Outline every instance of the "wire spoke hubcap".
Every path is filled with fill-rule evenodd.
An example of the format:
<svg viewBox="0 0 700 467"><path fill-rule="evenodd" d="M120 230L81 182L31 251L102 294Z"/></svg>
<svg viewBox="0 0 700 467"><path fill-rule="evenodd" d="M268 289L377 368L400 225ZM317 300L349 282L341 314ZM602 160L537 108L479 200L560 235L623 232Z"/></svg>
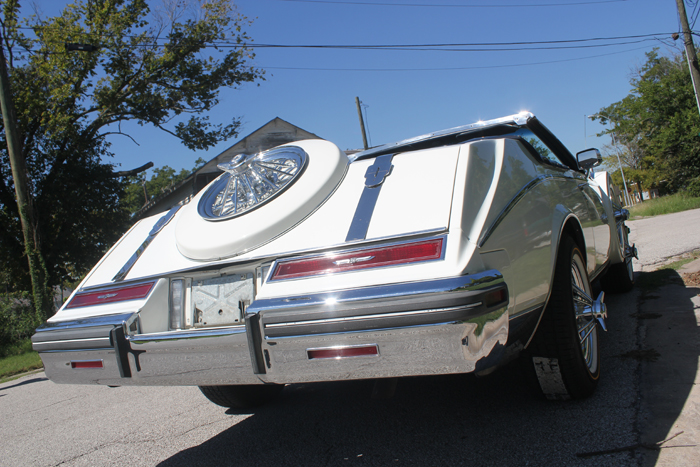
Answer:
<svg viewBox="0 0 700 467"><path fill-rule="evenodd" d="M597 299L593 299L590 292L590 286L585 274L585 267L579 257L574 257L571 264L571 274L573 303L578 336L582 354L589 371L593 372L597 370L597 323L603 330L607 330L605 323L607 316L607 310L604 301L604 292L601 292Z"/></svg>

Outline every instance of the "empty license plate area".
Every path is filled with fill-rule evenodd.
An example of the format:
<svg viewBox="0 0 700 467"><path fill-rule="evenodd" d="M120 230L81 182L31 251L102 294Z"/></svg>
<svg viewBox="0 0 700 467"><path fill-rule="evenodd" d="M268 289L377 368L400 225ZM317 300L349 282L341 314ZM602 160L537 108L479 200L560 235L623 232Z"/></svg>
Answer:
<svg viewBox="0 0 700 467"><path fill-rule="evenodd" d="M208 279L193 279L192 284L193 322L195 327L223 326L243 323L243 318L245 310L254 299L254 277L252 273L246 274L234 274Z"/></svg>

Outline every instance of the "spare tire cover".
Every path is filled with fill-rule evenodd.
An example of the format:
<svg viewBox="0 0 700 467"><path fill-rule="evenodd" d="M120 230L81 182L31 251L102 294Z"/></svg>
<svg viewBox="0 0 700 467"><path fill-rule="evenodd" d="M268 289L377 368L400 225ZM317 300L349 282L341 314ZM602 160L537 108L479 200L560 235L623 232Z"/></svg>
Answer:
<svg viewBox="0 0 700 467"><path fill-rule="evenodd" d="M253 156L241 155L234 157L230 163L219 165L225 172L194 197L192 201L182 208L176 224L175 235L178 249L186 257L196 260L213 260L238 255L267 243L296 225L321 205L335 189L342 179L348 167L348 157L332 143L320 140L304 140L263 152Z"/></svg>

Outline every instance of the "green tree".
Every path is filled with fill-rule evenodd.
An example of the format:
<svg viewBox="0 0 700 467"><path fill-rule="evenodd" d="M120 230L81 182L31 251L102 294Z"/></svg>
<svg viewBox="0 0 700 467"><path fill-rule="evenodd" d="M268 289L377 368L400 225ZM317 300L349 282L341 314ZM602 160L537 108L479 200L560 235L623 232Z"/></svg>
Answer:
<svg viewBox="0 0 700 467"><path fill-rule="evenodd" d="M150 179L146 180L146 173L141 173L129 178L122 201L123 207L131 214L135 213L143 207L147 202L163 193L170 187L179 183L184 180L194 171L203 166L207 162L203 159L199 157L195 163L195 167L190 171L183 169L178 173L176 170L166 165L160 168L153 169L153 173Z"/></svg>
<svg viewBox="0 0 700 467"><path fill-rule="evenodd" d="M628 180L638 183L643 189L656 188L666 192L674 192L686 186L691 180L700 176L700 120L686 60L682 54L661 57L656 49L646 54L647 60L636 72L630 83L633 88L627 97L600 110L593 118L611 126L601 134L613 134L621 151L621 157ZM611 166L617 167L616 158Z"/></svg>
<svg viewBox="0 0 700 467"><path fill-rule="evenodd" d="M220 124L210 123L206 115L217 103L221 87L233 88L263 79L263 72L248 65L251 50L244 45L251 41L242 28L249 23L228 0L159 1L160 9L150 9L146 0L79 0L67 6L58 17L44 19L34 16L21 20L19 0L0 0L2 33L18 127L36 219L35 231L49 286L72 280L84 273L122 233L128 222L128 212L118 205L127 183L114 176L114 166L106 159L112 155L107 135L123 134L121 122L132 121L162 130L177 138L189 149L204 149L236 135L240 123L237 117ZM13 281L7 288L29 290L30 285L6 143L3 130L0 136L0 267ZM73 43L82 44L82 51L68 50Z"/></svg>

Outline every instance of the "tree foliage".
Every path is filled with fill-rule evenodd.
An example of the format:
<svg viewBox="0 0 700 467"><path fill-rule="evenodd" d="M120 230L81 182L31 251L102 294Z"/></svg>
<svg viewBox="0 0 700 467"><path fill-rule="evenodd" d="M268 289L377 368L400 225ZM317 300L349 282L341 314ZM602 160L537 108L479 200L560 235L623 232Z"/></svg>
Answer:
<svg viewBox="0 0 700 467"><path fill-rule="evenodd" d="M49 286L71 280L85 272L121 234L129 222L129 212L119 203L129 183L114 176L114 165L106 159L112 155L107 137L116 134L123 135L121 122L132 121L164 131L177 138L189 149L205 149L236 134L240 122L235 117L224 123L211 123L206 115L218 102L219 90L224 87L234 88L263 78L263 72L246 64L252 56L245 44L251 41L242 29L248 23L227 0L164 1L156 11L144 0L99 0L77 1L66 6L59 16L45 20L35 15L21 20L19 0L0 0L3 47L8 64L23 154L26 160L42 253L48 272ZM29 290L29 283L6 143L3 130L0 135L0 269L12 279L11 288ZM94 51L69 51L67 45L73 43L86 45ZM154 178L173 178L166 167ZM220 48L222 44L236 47Z"/></svg>
<svg viewBox="0 0 700 467"><path fill-rule="evenodd" d="M685 187L691 180L700 176L700 119L687 63L682 54L661 56L656 49L646 54L647 61L636 72L630 82L633 88L627 97L602 109L593 118L611 126L602 134L612 134L625 169L627 180L639 183L644 189L657 188L664 192L674 192ZM609 165L618 167L614 150Z"/></svg>
<svg viewBox="0 0 700 467"><path fill-rule="evenodd" d="M199 158L195 163L195 167L190 171L183 169L179 172L172 168L166 165L160 168L153 169L153 173L149 180L144 172L135 176L129 177L128 184L125 189L125 194L122 199L122 206L131 214L135 213L151 200L164 192L170 187L184 180L194 171L203 166L207 162L203 159Z"/></svg>

